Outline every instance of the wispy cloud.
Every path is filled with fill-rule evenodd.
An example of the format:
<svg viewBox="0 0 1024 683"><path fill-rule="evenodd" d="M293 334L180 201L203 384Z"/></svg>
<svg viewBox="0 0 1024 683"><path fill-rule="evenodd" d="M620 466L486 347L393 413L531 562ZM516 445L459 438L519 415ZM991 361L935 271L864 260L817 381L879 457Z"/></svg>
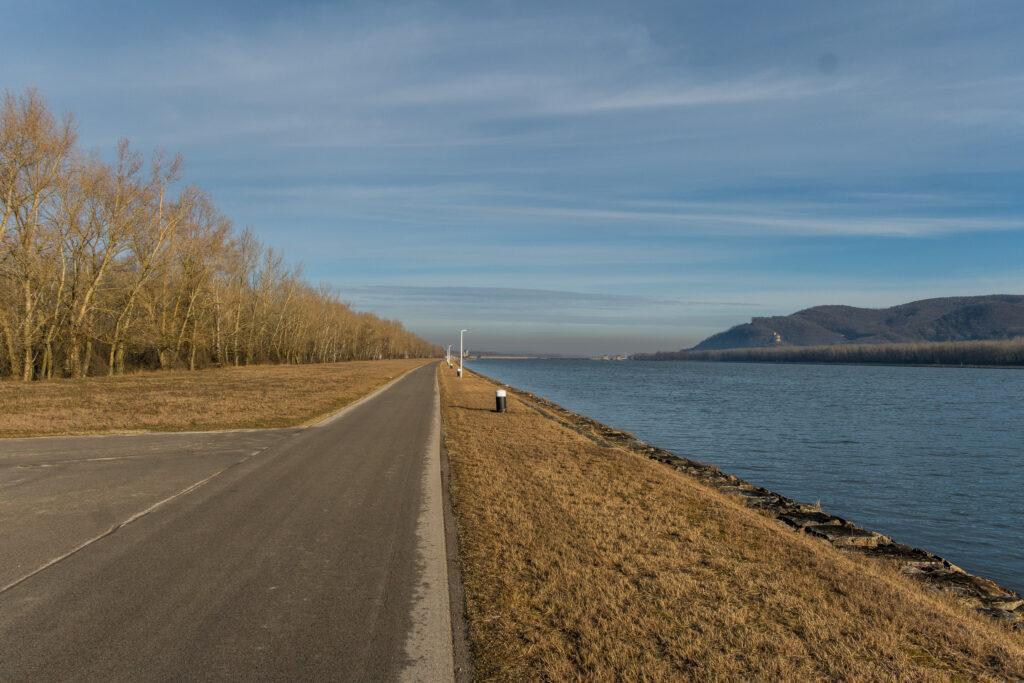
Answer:
<svg viewBox="0 0 1024 683"><path fill-rule="evenodd" d="M780 235L827 236L858 235L905 237L938 235L956 232L1024 230L1024 218L1003 219L968 217L916 217L870 216L844 217L825 214L817 216L802 214L775 216L757 214L754 208L748 213L737 213L735 204L720 206L721 211L685 211L667 212L539 207L500 207L456 206L448 208L471 213L477 216L489 215L492 221L514 222L522 221L524 217L594 223L611 223L629 227L638 225L662 225L693 234ZM765 213L778 213L774 207L764 206Z"/></svg>
<svg viewBox="0 0 1024 683"><path fill-rule="evenodd" d="M473 321L472 346L494 350L530 349L534 351L600 353L623 349L621 331L624 325L675 348L688 338L687 327L699 326L703 329L714 329L737 316L722 311L739 311L740 318L760 309L760 305L739 301L707 301L657 297L492 287L403 287L384 286L342 288L341 293L357 305L400 318L442 344L467 320ZM566 346L564 339L575 340Z"/></svg>
<svg viewBox="0 0 1024 683"><path fill-rule="evenodd" d="M548 102L542 110L549 113L572 114L598 113L626 110L672 108L719 105L749 104L772 101L807 98L854 88L855 82L823 82L819 79L792 79L769 74L761 74L729 82L703 83L678 83L638 89L630 89L624 92L571 96L564 96Z"/></svg>
<svg viewBox="0 0 1024 683"><path fill-rule="evenodd" d="M701 334L755 311L781 311L821 303L897 302L904 297L1018 286L1016 255L1024 252L1024 159L1022 9L1005 3L660 3L376 3L123 3L118 7L40 0L6 7L5 23L21 27L0 45L6 87L38 85L56 108L77 114L83 145L108 153L122 135L146 151L158 147L185 153L187 180L208 188L230 217L306 264L311 277L348 288L361 284L426 286L415 291L359 290L359 299L422 325L471 314L485 320L496 309L528 339L531 323L555 340L560 325L590 339L643 331L650 345ZM757 306L691 305L679 301L744 302Z"/></svg>
<svg viewBox="0 0 1024 683"><path fill-rule="evenodd" d="M388 221L408 221L418 216L431 223L447 225L464 224L496 226L542 224L562 227L569 237L575 229L597 227L627 230L632 234L713 235L801 236L816 237L841 236L871 236L908 238L983 231L1024 231L1024 216L980 216L976 209L988 209L994 204L989 200L946 197L921 193L861 193L831 201L797 202L789 199L769 201L611 201L606 198L569 197L551 198L552 203L540 204L536 194L499 193L484 185L456 183L452 184L393 186L357 186L333 185L294 186L254 193L250 201L287 205L319 202L332 207L330 214L341 218ZM951 217L947 211L955 206L967 209ZM589 200L590 206L578 206Z"/></svg>

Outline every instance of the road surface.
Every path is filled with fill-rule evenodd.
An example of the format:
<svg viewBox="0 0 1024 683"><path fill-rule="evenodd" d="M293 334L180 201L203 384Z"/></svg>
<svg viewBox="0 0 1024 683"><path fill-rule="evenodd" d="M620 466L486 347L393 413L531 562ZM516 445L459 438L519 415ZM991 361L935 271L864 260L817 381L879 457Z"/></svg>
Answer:
<svg viewBox="0 0 1024 683"><path fill-rule="evenodd" d="M452 656L439 463L439 413L434 364L409 373L385 390L321 424L304 429L12 440L0 441L0 680L413 680L452 680Z"/></svg>

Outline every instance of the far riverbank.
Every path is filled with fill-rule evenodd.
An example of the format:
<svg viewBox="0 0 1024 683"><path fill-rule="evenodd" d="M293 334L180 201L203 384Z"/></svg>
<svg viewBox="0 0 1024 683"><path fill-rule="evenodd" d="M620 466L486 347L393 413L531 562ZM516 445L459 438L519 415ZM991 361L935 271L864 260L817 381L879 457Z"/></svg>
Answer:
<svg viewBox="0 0 1024 683"><path fill-rule="evenodd" d="M823 346L781 346L758 348L738 348L714 350L686 350L633 355L633 359L643 361L663 361L667 360L688 361L783 363L848 364L949 367L979 367L1024 368L1024 337L1006 340L983 340L975 341L886 344L838 344Z"/></svg>

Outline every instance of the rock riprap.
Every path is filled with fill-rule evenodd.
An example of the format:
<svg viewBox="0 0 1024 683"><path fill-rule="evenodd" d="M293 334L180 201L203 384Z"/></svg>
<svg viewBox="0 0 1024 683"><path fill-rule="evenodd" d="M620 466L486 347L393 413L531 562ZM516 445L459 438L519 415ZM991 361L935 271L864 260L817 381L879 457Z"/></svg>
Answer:
<svg viewBox="0 0 1024 683"><path fill-rule="evenodd" d="M957 601L1018 630L1024 631L1024 600L1015 592L987 579L969 574L938 555L894 541L887 536L861 528L846 520L824 512L816 505L800 503L762 487L755 486L736 477L722 472L714 465L688 459L642 441L630 433L610 427L585 416L574 413L542 397L495 382L523 400L525 405L599 443L628 450L671 467L721 491L735 495L747 505L799 532L823 539L841 551L857 553L895 564L902 573L922 582L929 588L955 596Z"/></svg>

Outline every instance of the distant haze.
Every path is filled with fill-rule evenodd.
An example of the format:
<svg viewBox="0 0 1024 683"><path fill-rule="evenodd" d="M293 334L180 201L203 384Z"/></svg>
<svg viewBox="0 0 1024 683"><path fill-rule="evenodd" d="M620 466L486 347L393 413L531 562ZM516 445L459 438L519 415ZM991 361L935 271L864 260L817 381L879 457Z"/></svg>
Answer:
<svg viewBox="0 0 1024 683"><path fill-rule="evenodd" d="M39 0L6 5L4 23L15 27L0 45L4 87L16 92L34 84L55 112L75 113L82 147L110 160L121 136L146 153L158 147L185 156L185 179L210 191L213 201L236 223L305 268L304 277L333 287L356 308L396 319L438 344L458 343L458 330L469 326L468 348L587 354L681 349L737 324L827 303L877 308L933 297L1024 291L1024 133L1019 112L1024 111L1024 4L982 0L970 3L902 2L631 2L311 3L280 2L78 3Z"/></svg>

